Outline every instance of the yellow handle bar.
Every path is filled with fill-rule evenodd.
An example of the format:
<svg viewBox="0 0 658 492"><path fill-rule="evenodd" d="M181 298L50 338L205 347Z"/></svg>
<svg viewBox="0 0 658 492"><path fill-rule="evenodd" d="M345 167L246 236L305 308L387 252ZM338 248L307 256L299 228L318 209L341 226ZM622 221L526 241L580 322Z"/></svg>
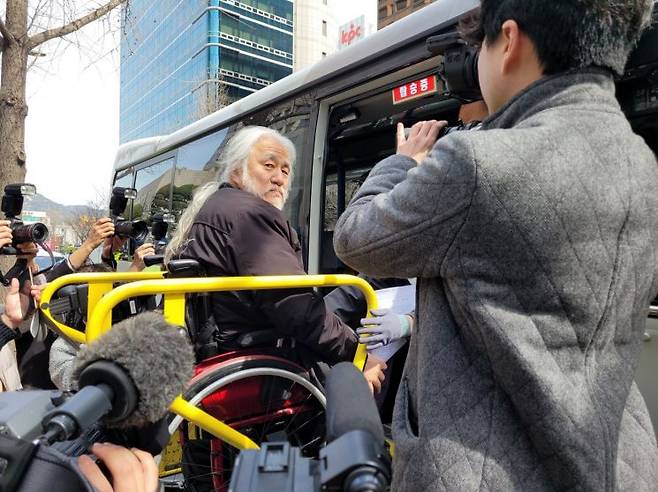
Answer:
<svg viewBox="0 0 658 492"><path fill-rule="evenodd" d="M377 307L377 297L371 286L364 280L354 276L353 275L298 275L276 276L225 277L189 278L180 279L140 280L122 285L110 291L98 301L88 320L86 335L87 344L97 338L111 327L111 309L124 300L137 296L164 294L164 314L169 322L183 326L184 322L185 295L189 293L229 291L342 286L356 286L364 292L369 312ZM366 355L365 346L360 344L355 355L354 364L362 371L365 363Z"/></svg>
<svg viewBox="0 0 658 492"><path fill-rule="evenodd" d="M89 284L87 318L89 318L97 302L108 292L112 290L115 282L131 282L139 280L156 279L162 279L165 272L158 271L156 272L133 272L111 273L82 273L66 275L58 278L49 283L41 295L40 308L47 321L56 329L69 339L79 343L86 343L85 334L56 320L50 311L50 302L56 291L68 285L81 284Z"/></svg>

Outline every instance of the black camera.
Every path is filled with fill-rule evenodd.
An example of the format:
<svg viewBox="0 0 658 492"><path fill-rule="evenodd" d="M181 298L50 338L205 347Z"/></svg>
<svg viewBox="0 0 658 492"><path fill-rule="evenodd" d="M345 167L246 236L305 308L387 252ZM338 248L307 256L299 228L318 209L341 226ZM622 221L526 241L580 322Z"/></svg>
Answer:
<svg viewBox="0 0 658 492"><path fill-rule="evenodd" d="M473 121L465 123L460 120L458 120L455 125L450 126L446 126L441 129L439 133L438 138L444 137L444 136L457 131L461 131L476 130L480 128L483 122L477 121ZM405 138L408 138L411 130L410 128L405 128Z"/></svg>
<svg viewBox="0 0 658 492"><path fill-rule="evenodd" d="M47 226L42 223L25 224L19 217L21 213L25 196L33 196L36 192L36 188L33 184L25 183L17 183L5 186L1 207L6 219L10 221L10 227L12 231L12 245L0 248L0 254L9 255L20 254L16 247L21 244L36 243L50 253L51 265L41 270L37 274L50 270L55 263L50 248L44 243L48 238L49 232ZM7 287L13 278L18 278L21 289L29 277L28 260L23 258L16 261L6 274L0 273L0 282Z"/></svg>
<svg viewBox="0 0 658 492"><path fill-rule="evenodd" d="M41 245L48 239L49 232L47 226L42 223L24 224L19 217L21 213L25 196L33 196L36 192L36 186L26 183L18 183L5 186L1 207L6 219L9 220L13 238L12 247L5 247L0 250L0 254L17 254L16 247L19 244L34 242Z"/></svg>
<svg viewBox="0 0 658 492"><path fill-rule="evenodd" d="M385 436L374 399L361 372L351 363L343 362L333 367L327 377L325 386L327 398L326 419L326 431L327 445L319 451L319 459L304 457L300 449L292 446L287 442L273 442L263 443L259 451L245 450L240 453L234 467L229 492L261 492L273 490L284 492L310 491L386 492L391 478L391 464L389 452L385 445Z"/></svg>
<svg viewBox="0 0 658 492"><path fill-rule="evenodd" d="M130 238L139 243L143 242L148 233L148 227L145 221L139 220L126 220L123 216L129 199L135 199L137 195L135 188L113 187L110 203L110 211L115 227L115 235L124 238Z"/></svg>
<svg viewBox="0 0 658 492"><path fill-rule="evenodd" d="M174 218L172 214L163 213L159 213L152 216L151 234L153 238L154 247L156 255L164 254L168 241L167 240L167 234L170 224L174 223Z"/></svg>
<svg viewBox="0 0 658 492"><path fill-rule="evenodd" d="M456 125L451 126L447 126L441 129L439 134L439 138L449 134L456 131L463 131L476 130L480 128L483 122L477 121L473 121L465 123L459 120Z"/></svg>
<svg viewBox="0 0 658 492"><path fill-rule="evenodd" d="M463 102L474 102L482 99L481 89L479 84L478 65L479 52L476 48L465 43L457 32L453 31L448 33L429 37L426 42L426 46L429 52L436 55L441 54L444 58L442 65L439 70L439 75L445 84L446 88L446 95L453 97Z"/></svg>

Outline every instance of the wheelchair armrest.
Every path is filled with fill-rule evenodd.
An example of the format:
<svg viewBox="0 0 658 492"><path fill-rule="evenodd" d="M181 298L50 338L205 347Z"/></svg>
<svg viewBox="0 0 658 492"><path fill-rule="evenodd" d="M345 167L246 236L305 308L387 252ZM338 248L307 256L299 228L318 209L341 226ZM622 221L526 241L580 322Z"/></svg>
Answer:
<svg viewBox="0 0 658 492"><path fill-rule="evenodd" d="M237 345L242 348L246 348L263 345L270 344L282 337L271 329L267 330L262 330L247 332L240 335L236 340Z"/></svg>
<svg viewBox="0 0 658 492"><path fill-rule="evenodd" d="M170 261L167 265L168 274L167 277L172 278L195 277L203 274L203 269L197 260L189 259L179 259Z"/></svg>
<svg viewBox="0 0 658 492"><path fill-rule="evenodd" d="M155 254L153 255L149 255L144 257L144 263L146 267L149 267L155 265L162 264L164 261L164 255L162 254Z"/></svg>

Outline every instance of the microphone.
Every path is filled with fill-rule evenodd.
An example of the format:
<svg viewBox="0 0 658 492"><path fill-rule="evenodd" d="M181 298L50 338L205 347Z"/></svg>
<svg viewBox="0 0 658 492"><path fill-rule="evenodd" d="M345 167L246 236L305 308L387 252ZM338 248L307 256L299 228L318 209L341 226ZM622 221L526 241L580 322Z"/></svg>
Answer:
<svg viewBox="0 0 658 492"><path fill-rule="evenodd" d="M64 403L53 410L44 418L45 436L50 442L73 439L102 418L106 428L126 429L134 427L141 428L157 421L165 415L169 405L183 390L192 377L194 361L194 353L186 334L180 327L167 323L161 314L153 312L145 312L118 323L108 332L87 346L76 356L74 374L79 383L80 391Z"/></svg>
<svg viewBox="0 0 658 492"><path fill-rule="evenodd" d="M383 429L374 398L363 375L352 363L342 362L332 367L327 377L325 386L327 397L326 419L327 429L327 444L352 431L365 431L370 433L376 442L383 444L385 439Z"/></svg>

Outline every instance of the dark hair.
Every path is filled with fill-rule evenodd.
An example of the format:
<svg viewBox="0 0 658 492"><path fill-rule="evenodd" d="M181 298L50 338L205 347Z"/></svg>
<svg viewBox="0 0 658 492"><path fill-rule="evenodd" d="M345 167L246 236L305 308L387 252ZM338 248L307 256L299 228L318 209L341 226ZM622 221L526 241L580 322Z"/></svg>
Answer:
<svg viewBox="0 0 658 492"><path fill-rule="evenodd" d="M482 0L479 11L474 17L466 19L461 26L462 35L466 41L479 46L485 40L489 43L494 42L500 34L502 25L506 20L515 20L520 28L533 42L545 74L553 74L572 69L594 66L607 68L622 75L628 55L638 40L643 29L649 24L654 0Z"/></svg>
<svg viewBox="0 0 658 492"><path fill-rule="evenodd" d="M115 271L109 266L103 263L89 263L91 264L86 264L81 267L76 271L79 273L97 273L106 272L110 273Z"/></svg>

